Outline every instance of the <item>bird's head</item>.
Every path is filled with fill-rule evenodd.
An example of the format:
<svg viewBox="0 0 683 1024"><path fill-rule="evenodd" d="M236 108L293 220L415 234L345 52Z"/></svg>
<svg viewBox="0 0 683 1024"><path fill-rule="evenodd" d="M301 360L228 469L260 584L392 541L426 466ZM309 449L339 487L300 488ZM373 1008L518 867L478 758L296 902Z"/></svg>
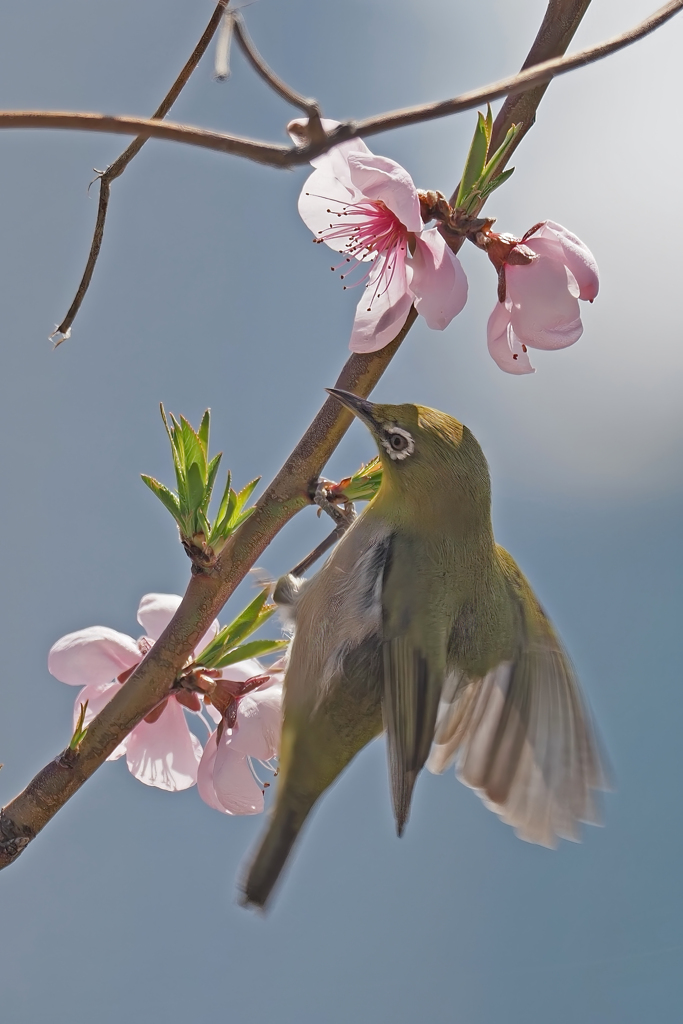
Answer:
<svg viewBox="0 0 683 1024"><path fill-rule="evenodd" d="M338 389L326 390L367 426L376 441L383 468L382 491L386 497L395 497L411 504L418 502L426 515L458 512L468 518L485 514L488 521L490 506L490 482L487 462L479 444L467 427L448 415L427 407L410 404L394 405L375 403Z"/></svg>

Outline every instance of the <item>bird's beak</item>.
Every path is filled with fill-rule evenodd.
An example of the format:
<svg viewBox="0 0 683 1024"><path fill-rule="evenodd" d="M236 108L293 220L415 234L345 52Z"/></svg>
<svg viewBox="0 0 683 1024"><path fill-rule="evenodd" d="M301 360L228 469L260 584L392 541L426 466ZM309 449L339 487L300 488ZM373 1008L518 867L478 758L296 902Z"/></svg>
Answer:
<svg viewBox="0 0 683 1024"><path fill-rule="evenodd" d="M375 407L374 404L362 398L344 390L333 388L326 388L325 390L360 419L368 426L376 429L378 425L374 412Z"/></svg>

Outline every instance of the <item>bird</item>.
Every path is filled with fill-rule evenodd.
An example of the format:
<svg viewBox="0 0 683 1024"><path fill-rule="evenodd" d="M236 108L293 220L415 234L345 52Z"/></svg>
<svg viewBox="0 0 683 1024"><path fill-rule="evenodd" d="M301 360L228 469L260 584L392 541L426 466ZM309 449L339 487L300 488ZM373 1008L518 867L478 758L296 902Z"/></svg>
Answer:
<svg viewBox="0 0 683 1024"><path fill-rule="evenodd" d="M416 404L376 404L339 388L326 390L367 426L377 445L382 467L381 487L314 577L303 581L289 574L278 581L273 597L295 624L285 677L278 791L265 835L242 881L242 904L264 908L312 807L355 755L376 736L386 731L391 795L398 836L405 828L416 778L424 766L439 774L455 761L457 776L526 841L553 848L560 838L579 840L579 822L599 824L595 790L607 788L600 745L571 662L555 630L514 559L495 542L491 519L491 485L486 457L471 431L450 415Z"/></svg>

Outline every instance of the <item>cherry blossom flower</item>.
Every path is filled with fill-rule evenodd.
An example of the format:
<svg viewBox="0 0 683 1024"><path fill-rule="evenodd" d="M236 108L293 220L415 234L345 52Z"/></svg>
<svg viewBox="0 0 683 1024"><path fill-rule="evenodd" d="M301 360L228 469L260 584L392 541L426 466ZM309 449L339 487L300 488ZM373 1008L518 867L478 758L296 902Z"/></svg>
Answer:
<svg viewBox="0 0 683 1024"><path fill-rule="evenodd" d="M81 705L88 701L85 722L86 726L112 698L166 627L181 602L178 595L148 594L141 599L136 618L146 633L139 641L105 626L93 626L64 636L53 645L48 656L48 670L62 682L81 687L74 706L74 724L78 719ZM169 791L179 791L195 785L202 748L200 741L189 729L185 716L185 709L198 714L203 706L197 694L180 690L149 714L123 741L108 758L115 760L125 755L129 771L144 784ZM215 621L197 646L200 652L217 633L219 622Z"/></svg>
<svg viewBox="0 0 683 1024"><path fill-rule="evenodd" d="M549 220L536 225L520 239L491 233L484 237L484 245L499 274L499 300L489 319L487 330L489 352L500 368L514 374L534 373L528 354L528 348L555 350L574 344L583 332L578 299L592 301L597 296L599 285L598 268L592 253L578 237L557 223Z"/></svg>
<svg viewBox="0 0 683 1024"><path fill-rule="evenodd" d="M460 262L445 243L437 228L424 229L417 190L408 172L393 160L373 154L361 139L354 139L343 143L311 161L315 169L304 185L298 206L301 217L314 234L316 242L323 242L345 257L332 270L344 269L345 288L364 285L363 294L358 304L349 347L357 353L380 350L394 339L405 322L412 304L432 329L443 330L464 307L467 297L467 281ZM301 141L301 121L293 121L288 128L295 141ZM360 266L365 268L358 280L350 282L349 275ZM339 123L323 119L324 130L329 131Z"/></svg>
<svg viewBox="0 0 683 1024"><path fill-rule="evenodd" d="M234 696L226 713L222 715L212 706L208 710L218 727L210 736L206 744L198 772L198 793L209 806L223 813L237 815L261 813L264 806L264 785L256 775L253 762L258 761L266 766L278 754L282 717L282 673L271 669L266 677L257 661L238 663L224 669L222 683L226 684Z"/></svg>

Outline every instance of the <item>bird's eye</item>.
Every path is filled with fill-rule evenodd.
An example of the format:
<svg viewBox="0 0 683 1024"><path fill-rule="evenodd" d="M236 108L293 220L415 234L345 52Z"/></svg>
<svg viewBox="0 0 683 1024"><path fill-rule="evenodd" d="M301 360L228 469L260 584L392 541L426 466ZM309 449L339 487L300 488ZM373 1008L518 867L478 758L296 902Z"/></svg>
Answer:
<svg viewBox="0 0 683 1024"><path fill-rule="evenodd" d="M402 461L412 454L414 450L414 442L410 433L402 428L398 427L394 427L386 430L382 443L392 460L397 461Z"/></svg>

